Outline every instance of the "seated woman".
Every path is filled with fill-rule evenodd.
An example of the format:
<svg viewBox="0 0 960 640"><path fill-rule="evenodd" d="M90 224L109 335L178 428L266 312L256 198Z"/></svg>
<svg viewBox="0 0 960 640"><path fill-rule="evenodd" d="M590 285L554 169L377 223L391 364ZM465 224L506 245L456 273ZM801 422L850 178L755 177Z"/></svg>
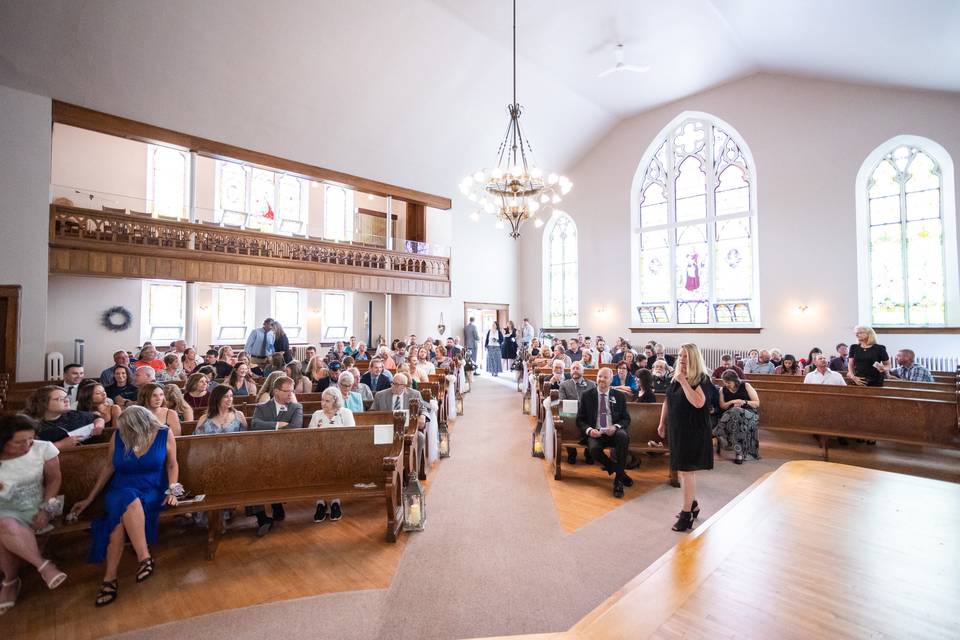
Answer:
<svg viewBox="0 0 960 640"><path fill-rule="evenodd" d="M0 615L14 607L21 588L21 581L18 576L21 561L25 561L36 568L48 589L55 589L68 577L50 561L42 556L36 540L36 531L45 529L60 510L56 496L60 490L61 474L57 448L52 443L35 439L35 422L26 416L0 416L0 516L0 570L3 574L0 590Z"/></svg>
<svg viewBox="0 0 960 640"><path fill-rule="evenodd" d="M199 372L190 376L187 380L184 387L184 399L194 410L206 408L209 400L209 393L210 381L206 374Z"/></svg>
<svg viewBox="0 0 960 640"><path fill-rule="evenodd" d="M656 360L650 369L652 374L654 391L657 393L664 394L669 386L671 382L670 376L668 375L666 362L663 360Z"/></svg>
<svg viewBox="0 0 960 640"><path fill-rule="evenodd" d="M345 408L355 413L364 411L363 399L360 391L353 391L352 389L356 381L356 379L351 371L345 371L340 373L337 379L337 387L340 392L343 399Z"/></svg>
<svg viewBox="0 0 960 640"><path fill-rule="evenodd" d="M194 417L194 412L193 407L188 404L184 398L181 388L177 384L169 383L164 386L165 405L176 412L181 422L189 421L193 421Z"/></svg>
<svg viewBox="0 0 960 640"><path fill-rule="evenodd" d="M122 408L129 403L135 403L138 391L137 387L132 384L128 367L125 365L118 365L113 369L114 383L105 388L108 397L116 404Z"/></svg>
<svg viewBox="0 0 960 640"><path fill-rule="evenodd" d="M248 364L239 361L227 378L225 385L230 387L233 391L235 396L257 396L257 386L250 371ZM282 364L278 371L283 371ZM282 354L280 358L282 361Z"/></svg>
<svg viewBox="0 0 960 640"><path fill-rule="evenodd" d="M636 375L637 370L641 367L639 365L636 361L636 357L632 351L626 351L622 360L617 364L624 364L627 366L629 373ZM663 365L666 365L665 361Z"/></svg>
<svg viewBox="0 0 960 640"><path fill-rule="evenodd" d="M445 347L441 345L437 346L435 351L436 359L435 367L438 369L443 368L449 371L453 369L452 362L452 358L448 355Z"/></svg>
<svg viewBox="0 0 960 640"><path fill-rule="evenodd" d="M759 460L759 446L758 433L760 401L754 388L747 382L741 381L735 370L727 369L721 376L723 386L719 402L722 413L712 434L718 438L718 445L735 450L735 464L742 464L745 455L750 455Z"/></svg>
<svg viewBox="0 0 960 640"><path fill-rule="evenodd" d="M810 351L805 365L803 371L804 374L809 373L816 369L815 360L816 362L816 355L822 354L822 350L817 347L813 347Z"/></svg>
<svg viewBox="0 0 960 640"><path fill-rule="evenodd" d="M384 362L384 368L390 371L395 371L397 365L389 349L385 345L381 345L377 351L377 356Z"/></svg>
<svg viewBox="0 0 960 640"><path fill-rule="evenodd" d="M198 365L194 356L190 356L189 353L185 353L181 358L181 369L185 377L187 377L196 371Z"/></svg>
<svg viewBox="0 0 960 640"><path fill-rule="evenodd" d="M276 352L270 356L269 364L264 367L263 372L265 376L275 371L283 371L286 364L284 360L284 354Z"/></svg>
<svg viewBox="0 0 960 640"><path fill-rule="evenodd" d="M344 406L343 397L337 387L329 387L321 395L321 409L314 413L309 424L309 428L316 428L334 426L355 426L355 421L352 412ZM341 501L337 497L331 501L329 516L331 521L336 521L342 518ZM321 500L316 503L314 522L322 522L327 516L327 506L325 500Z"/></svg>
<svg viewBox="0 0 960 640"><path fill-rule="evenodd" d="M119 415L121 411L120 407L111 402L107 396L104 386L96 382L86 384L81 384L77 393L77 411L94 413L99 416L104 420L105 425L115 424L115 420Z"/></svg>
<svg viewBox="0 0 960 640"><path fill-rule="evenodd" d="M330 375L330 370L325 362L319 356L315 356L311 361L307 376L311 379L313 393L322 393L327 387L331 386L332 381ZM329 363L334 366L337 363Z"/></svg>
<svg viewBox="0 0 960 640"><path fill-rule="evenodd" d="M410 382L410 388L414 389L414 390L418 389L419 384L417 380L412 375L411 368L409 362L404 362L398 366L397 373L401 373L405 374Z"/></svg>
<svg viewBox="0 0 960 640"><path fill-rule="evenodd" d="M541 349L540 342L538 338L533 338L530 343L529 353L531 357L538 357L541 353Z"/></svg>
<svg viewBox="0 0 960 640"><path fill-rule="evenodd" d="M283 373L278 371L272 373L266 377L258 395L257 394L256 403L259 404L266 402L272 399L273 390L277 379L283 377Z"/></svg>
<svg viewBox="0 0 960 640"><path fill-rule="evenodd" d="M196 373L201 374L207 378L208 384L208 390L211 390L220 384L216 379L217 373L215 368L210 365L203 365L196 370ZM184 385L184 390L186 387L186 382Z"/></svg>
<svg viewBox="0 0 960 640"><path fill-rule="evenodd" d="M374 394L368 385L360 381L361 375L359 371L356 367L352 367L346 371L348 371L352 374L354 381L351 387L351 392L355 392L360 394L362 401L368 401L372 402L374 398Z"/></svg>
<svg viewBox="0 0 960 640"><path fill-rule="evenodd" d="M415 373L420 381L425 383L429 382L429 375L433 375L436 374L436 366L430 359L430 355L427 349L421 347L417 352L417 356L415 369Z"/></svg>
<svg viewBox="0 0 960 640"><path fill-rule="evenodd" d="M774 374L777 375L798 376L804 373L794 355L787 354L782 357L781 364L774 369Z"/></svg>
<svg viewBox="0 0 960 640"><path fill-rule="evenodd" d="M141 386L138 396L137 405L147 408L161 425L168 427L171 431L174 437L181 435L181 424L177 412L171 409L166 406L166 397L163 389L160 385L152 383L148 383Z"/></svg>
<svg viewBox="0 0 960 640"><path fill-rule="evenodd" d="M620 391L627 395L628 398L634 398L637 394L638 387L636 377L628 369L627 364L621 361L617 367L617 373L613 376L611 387Z"/></svg>
<svg viewBox="0 0 960 640"><path fill-rule="evenodd" d="M247 427L246 418L242 412L234 408L233 403L234 394L231 388L226 385L222 385L211 391L207 411L199 419L194 435L217 434L245 431Z"/></svg>
<svg viewBox="0 0 960 640"><path fill-rule="evenodd" d="M69 399L64 389L56 386L46 386L35 390L27 397L24 413L38 422L36 439L51 442L61 451L76 446L84 439L79 436L72 436L70 432L87 425L93 424L92 435L99 435L106 424L102 417L92 412L71 410Z"/></svg>
<svg viewBox="0 0 960 640"><path fill-rule="evenodd" d="M294 381L294 394L303 394L310 393L312 387L312 383L306 376L302 374L300 363L296 361L292 361L285 366L283 373Z"/></svg>
<svg viewBox="0 0 960 640"><path fill-rule="evenodd" d="M367 351L367 347L365 343L360 342L357 349L356 353L352 354L354 361L367 361L371 358Z"/></svg>
<svg viewBox="0 0 960 640"><path fill-rule="evenodd" d="M182 381L186 379L186 375L181 367L182 363L181 357L174 353L168 353L163 357L164 368L156 373L156 381L161 383L178 381Z"/></svg>
<svg viewBox="0 0 960 640"><path fill-rule="evenodd" d="M117 571L123 554L125 540L129 539L139 563L135 581L142 582L151 576L155 567L148 545L156 542L159 513L165 505L175 506L184 489L178 482L179 472L176 453L176 440L167 428L159 424L151 412L144 407L130 406L118 418L118 429L108 448L106 462L88 496L73 506L71 513L78 516L106 486L105 514L92 523L92 545L88 559L94 563L106 562L104 577L95 602L96 606L104 606L114 602L118 593Z"/></svg>
<svg viewBox="0 0 960 640"><path fill-rule="evenodd" d="M654 389L653 375L649 369L642 368L636 373L637 383L637 400L642 403L654 403L657 401Z"/></svg>

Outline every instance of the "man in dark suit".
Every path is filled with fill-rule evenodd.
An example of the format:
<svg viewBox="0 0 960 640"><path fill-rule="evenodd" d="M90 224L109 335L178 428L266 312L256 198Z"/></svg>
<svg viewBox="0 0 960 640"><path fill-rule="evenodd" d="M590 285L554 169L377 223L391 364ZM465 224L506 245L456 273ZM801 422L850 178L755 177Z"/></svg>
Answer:
<svg viewBox="0 0 960 640"><path fill-rule="evenodd" d="M630 418L627 408L627 399L623 393L610 387L613 374L611 369L603 368L598 372L596 389L589 389L582 394L578 405L577 423L587 442L587 446L594 460L599 461L608 474L615 476L613 486L613 496L622 499L624 486L633 486L633 481L624 471L628 455ZM603 450L607 447L614 447L614 459L609 459Z"/></svg>
<svg viewBox="0 0 960 640"><path fill-rule="evenodd" d="M256 406L252 420L251 430L264 430L295 429L303 427L303 408L301 404L293 402L294 390L294 382L290 377L282 376L276 380L273 392L273 398ZM285 512L282 504L276 503L272 505L273 518L267 517L263 505L252 506L248 510L248 514L256 516L258 522L257 535L262 536L267 534L271 530L275 520L282 521L285 517Z"/></svg>
<svg viewBox="0 0 960 640"><path fill-rule="evenodd" d="M368 371L361 376L360 381L362 384L366 384L374 395L381 391L390 389L392 377L385 372L383 362L380 358L374 358L370 363Z"/></svg>
<svg viewBox="0 0 960 640"><path fill-rule="evenodd" d="M419 414L416 418L418 429L418 443L422 450L426 446L425 425L429 410L420 392L408 387L408 379L406 374L398 373L393 378L390 388L379 392L375 394L371 411L387 411L408 410L411 400L419 400Z"/></svg>

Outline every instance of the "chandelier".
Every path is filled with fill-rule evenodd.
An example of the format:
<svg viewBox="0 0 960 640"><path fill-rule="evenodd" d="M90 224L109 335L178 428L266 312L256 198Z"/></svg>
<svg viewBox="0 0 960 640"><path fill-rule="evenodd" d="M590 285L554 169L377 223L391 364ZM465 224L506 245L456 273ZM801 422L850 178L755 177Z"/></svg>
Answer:
<svg viewBox="0 0 960 640"><path fill-rule="evenodd" d="M467 176L460 183L460 191L477 207L470 217L475 221L479 221L482 213L495 215L497 228L502 228L508 223L511 228L510 236L515 239L520 236L519 228L530 218L539 229L543 224L542 214L559 212L556 207L572 187L572 183L567 177L545 172L536 165L529 140L524 138L519 121L522 109L517 101L516 64L516 0L513 0L513 102L507 107L510 118L505 136L498 149L496 165L492 168L478 170Z"/></svg>

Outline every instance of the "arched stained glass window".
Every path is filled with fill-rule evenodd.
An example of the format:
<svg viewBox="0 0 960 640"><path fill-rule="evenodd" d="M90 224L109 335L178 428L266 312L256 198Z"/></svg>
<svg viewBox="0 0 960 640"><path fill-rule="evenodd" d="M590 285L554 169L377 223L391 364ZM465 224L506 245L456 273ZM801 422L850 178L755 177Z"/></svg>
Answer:
<svg viewBox="0 0 960 640"><path fill-rule="evenodd" d="M271 232L302 234L308 215L309 181L289 174L244 165L237 162L218 160L216 177L217 181L215 206L217 210L218 220L230 226L244 226Z"/></svg>
<svg viewBox="0 0 960 640"><path fill-rule="evenodd" d="M899 136L877 148L865 162L858 177L858 230L861 240L860 262L861 314L870 324L884 326L914 326L943 325L948 322L950 280L948 264L956 265L955 216L952 197L947 198L946 178L952 183L952 163L944 150L934 142L913 136Z"/></svg>
<svg viewBox="0 0 960 640"><path fill-rule="evenodd" d="M634 321L642 324L757 324L759 320L756 265L756 205L753 162L747 146L732 128L709 115L688 113L672 121L650 145L635 175L632 198L633 233L632 242L634 273L633 281Z"/></svg>
<svg viewBox="0 0 960 640"><path fill-rule="evenodd" d="M155 216L178 218L189 218L187 208L188 198L187 191L189 180L189 156L187 152L160 145L148 145L148 211Z"/></svg>
<svg viewBox="0 0 960 640"><path fill-rule="evenodd" d="M577 226L569 215L558 212L551 217L544 229L543 256L543 299L544 326L550 328L573 328L579 326L579 288Z"/></svg>

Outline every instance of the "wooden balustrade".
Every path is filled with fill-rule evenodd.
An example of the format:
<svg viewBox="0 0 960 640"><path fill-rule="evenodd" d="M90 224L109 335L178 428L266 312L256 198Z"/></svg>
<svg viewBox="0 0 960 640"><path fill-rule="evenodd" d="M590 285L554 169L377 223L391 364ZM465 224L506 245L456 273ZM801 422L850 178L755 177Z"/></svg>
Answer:
<svg viewBox="0 0 960 640"><path fill-rule="evenodd" d="M450 296L450 259L445 257L410 254L357 243L341 243L220 227L212 224L153 218L146 214L109 212L57 205L50 205L50 272L100 276L171 279L255 285L292 286L302 288L330 288L356 291L446 297Z"/></svg>

